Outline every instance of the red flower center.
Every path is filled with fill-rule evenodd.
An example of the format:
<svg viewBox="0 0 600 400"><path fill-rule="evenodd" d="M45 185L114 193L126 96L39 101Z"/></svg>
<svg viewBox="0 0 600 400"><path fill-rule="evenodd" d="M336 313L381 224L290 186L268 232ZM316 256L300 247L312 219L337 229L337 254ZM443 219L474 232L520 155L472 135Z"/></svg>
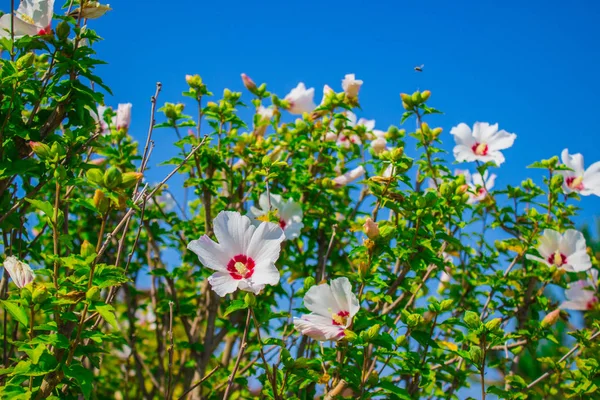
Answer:
<svg viewBox="0 0 600 400"><path fill-rule="evenodd" d="M42 36L46 35L50 35L52 32L51 26L49 24L46 28L42 28L38 31L38 35Z"/></svg>
<svg viewBox="0 0 600 400"><path fill-rule="evenodd" d="M477 155L482 156L486 156L488 153L488 145L484 143L480 143L476 142L472 147L473 152Z"/></svg>
<svg viewBox="0 0 600 400"><path fill-rule="evenodd" d="M346 325L347 321L347 319L350 315L348 311L341 311L337 313L332 315L332 323L337 326Z"/></svg>
<svg viewBox="0 0 600 400"><path fill-rule="evenodd" d="M570 189L580 191L584 189L583 180L583 178L581 177L580 177L571 176L567 177L566 182L567 185Z"/></svg>
<svg viewBox="0 0 600 400"><path fill-rule="evenodd" d="M233 279L240 280L246 278L250 278L253 274L255 265L255 261L251 258L245 255L240 254L235 256L228 262L227 269Z"/></svg>
<svg viewBox="0 0 600 400"><path fill-rule="evenodd" d="M286 225L287 226L286 222L282 219L280 217L279 223L279 227L280 225L281 229L285 229Z"/></svg>
<svg viewBox="0 0 600 400"><path fill-rule="evenodd" d="M559 267L567 263L567 257L563 254L561 253L557 250L555 253L548 257L547 261L552 265L555 265Z"/></svg>
<svg viewBox="0 0 600 400"><path fill-rule="evenodd" d="M597 297L595 297L588 301L587 305L587 309L589 310L593 309L598 302L599 301Z"/></svg>

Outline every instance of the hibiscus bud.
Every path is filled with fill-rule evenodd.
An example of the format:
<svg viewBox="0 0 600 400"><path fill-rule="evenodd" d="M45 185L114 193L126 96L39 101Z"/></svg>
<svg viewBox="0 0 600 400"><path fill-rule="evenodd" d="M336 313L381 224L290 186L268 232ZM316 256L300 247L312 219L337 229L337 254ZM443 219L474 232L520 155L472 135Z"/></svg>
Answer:
<svg viewBox="0 0 600 400"><path fill-rule="evenodd" d="M343 333L344 336L342 337L347 341L352 342L356 340L358 336L353 331L346 329Z"/></svg>
<svg viewBox="0 0 600 400"><path fill-rule="evenodd" d="M363 226L363 231L370 239L374 239L378 237L380 234L379 228L377 223L372 220L371 218L367 218Z"/></svg>
<svg viewBox="0 0 600 400"><path fill-rule="evenodd" d="M247 90L254 94L256 94L257 90L257 86L253 80L247 75L243 73L242 72L241 77L244 85Z"/></svg>
<svg viewBox="0 0 600 400"><path fill-rule="evenodd" d="M306 291L316 284L315 278L311 276L308 276L304 281L304 290Z"/></svg>
<svg viewBox="0 0 600 400"><path fill-rule="evenodd" d="M33 270L31 269L29 265L19 260L15 256L10 256L6 258L3 264L4 267L15 284L21 289L33 281L35 277Z"/></svg>
<svg viewBox="0 0 600 400"><path fill-rule="evenodd" d="M461 195L467 192L469 187L467 184L463 184L461 185L460 185L456 188L455 193L457 195Z"/></svg>
<svg viewBox="0 0 600 400"><path fill-rule="evenodd" d="M421 98L423 102L427 101L429 98L431 94L432 93L428 90L426 90L421 93Z"/></svg>
<svg viewBox="0 0 600 400"><path fill-rule="evenodd" d="M17 69L22 70L32 66L35 59L35 54L30 52L28 52L19 58L16 62Z"/></svg>
<svg viewBox="0 0 600 400"><path fill-rule="evenodd" d="M45 286L37 285L34 289L32 293L32 299L33 303L37 304L41 304L45 302L50 296L50 294Z"/></svg>
<svg viewBox="0 0 600 400"><path fill-rule="evenodd" d="M355 74L347 74L342 82L342 87L346 95L350 98L356 98L364 81L355 79Z"/></svg>
<svg viewBox="0 0 600 400"><path fill-rule="evenodd" d="M105 173L103 179L104 184L107 188L112 189L118 186L122 183L123 177L121 172L118 168L113 166L114 167L109 168Z"/></svg>
<svg viewBox="0 0 600 400"><path fill-rule="evenodd" d="M547 314L544 318L541 323L542 328L547 328L555 324L558 320L560 316L560 309L555 309L555 310Z"/></svg>
<svg viewBox="0 0 600 400"><path fill-rule="evenodd" d="M470 348L469 352L471 360L476 364L480 364L482 360L482 351L480 347L475 345L474 345Z"/></svg>
<svg viewBox="0 0 600 400"><path fill-rule="evenodd" d="M245 304L249 307L252 307L256 305L256 298L254 294L252 293L246 293L244 299Z"/></svg>
<svg viewBox="0 0 600 400"><path fill-rule="evenodd" d="M29 144L33 152L39 157L43 160L49 157L50 155L50 147L47 145L43 143L39 142L30 141Z"/></svg>
<svg viewBox="0 0 600 400"><path fill-rule="evenodd" d="M362 337L365 342L368 342L374 339L378 336L381 325L379 324L375 324L367 330L362 332L361 333L361 339Z"/></svg>
<svg viewBox="0 0 600 400"><path fill-rule="evenodd" d="M397 346L401 346L406 343L406 335L401 335L396 338L395 342Z"/></svg>
<svg viewBox="0 0 600 400"><path fill-rule="evenodd" d="M411 99L411 100L413 104L418 104L422 103L422 99L421 95L419 91L416 91L412 94Z"/></svg>
<svg viewBox="0 0 600 400"><path fill-rule="evenodd" d="M85 240L84 240L81 246L80 251L80 255L85 258L86 258L94 254L95 254L95 248L89 241Z"/></svg>
<svg viewBox="0 0 600 400"><path fill-rule="evenodd" d="M109 5L103 5L96 1L89 1L85 3L83 8L80 12L81 17L89 19L95 19L99 18L112 9Z"/></svg>
<svg viewBox="0 0 600 400"><path fill-rule="evenodd" d="M481 325L482 323L479 317L475 312L471 311L467 311L464 317L464 321L469 328L473 330L478 329Z"/></svg>
<svg viewBox="0 0 600 400"><path fill-rule="evenodd" d="M89 181L95 184L100 185L103 183L103 177L104 175L100 169L96 168L91 168L93 169L89 169L86 173L86 176Z"/></svg>
<svg viewBox="0 0 600 400"><path fill-rule="evenodd" d="M69 25L66 21L62 21L57 25L56 32L57 36L60 40L64 40L68 37L70 33L70 29L71 29Z"/></svg>
<svg viewBox="0 0 600 400"><path fill-rule="evenodd" d="M403 147L400 147L393 149L390 154L390 160L393 161L397 161L401 160L403 156L404 149Z"/></svg>
<svg viewBox="0 0 600 400"><path fill-rule="evenodd" d="M110 203L109 201L104 194L100 189L96 189L93 199L93 203L100 213L103 214L108 210L108 207Z"/></svg>
<svg viewBox="0 0 600 400"><path fill-rule="evenodd" d="M424 318L419 314L412 314L407 317L407 324L410 329L415 328L422 324L424 322Z"/></svg>
<svg viewBox="0 0 600 400"><path fill-rule="evenodd" d="M130 188L132 187L139 181L143 178L143 174L140 172L127 172L123 174L122 175L122 180L121 187L127 189L125 188Z"/></svg>
<svg viewBox="0 0 600 400"><path fill-rule="evenodd" d="M412 108L412 104L413 105L411 96L405 93L401 93L400 96L402 100L403 104L404 103L409 107L408 108Z"/></svg>
<svg viewBox="0 0 600 400"><path fill-rule="evenodd" d="M489 331L493 332L494 331L501 325L502 321L502 319L500 318L496 318L487 322L485 325L486 330Z"/></svg>

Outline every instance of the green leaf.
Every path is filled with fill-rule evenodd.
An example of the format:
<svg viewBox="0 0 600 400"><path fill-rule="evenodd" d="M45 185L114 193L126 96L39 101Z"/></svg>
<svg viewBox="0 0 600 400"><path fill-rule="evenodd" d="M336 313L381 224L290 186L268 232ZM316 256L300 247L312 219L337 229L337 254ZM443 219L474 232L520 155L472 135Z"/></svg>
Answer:
<svg viewBox="0 0 600 400"><path fill-rule="evenodd" d="M114 309L112 306L108 305L99 305L95 306L96 311L112 326L116 329L120 329L119 328L115 315L113 313Z"/></svg>
<svg viewBox="0 0 600 400"><path fill-rule="evenodd" d="M403 399L410 400L411 398L408 392L404 389L391 382L385 381L379 382L379 386L388 392L392 393L399 397L401 399Z"/></svg>
<svg viewBox="0 0 600 400"><path fill-rule="evenodd" d="M88 400L90 397L92 391L93 373L89 370L78 364L75 364L70 366L63 369L66 377L73 379L77 382L78 386L80 387L85 399Z"/></svg>
<svg viewBox="0 0 600 400"><path fill-rule="evenodd" d="M19 322L26 327L28 328L29 322L26 310L16 302L7 300L2 300L0 302L5 309L7 311Z"/></svg>
<svg viewBox="0 0 600 400"><path fill-rule="evenodd" d="M225 317L232 313L236 311L245 309L248 307L245 301L243 300L234 300L227 308L224 314L224 318Z"/></svg>

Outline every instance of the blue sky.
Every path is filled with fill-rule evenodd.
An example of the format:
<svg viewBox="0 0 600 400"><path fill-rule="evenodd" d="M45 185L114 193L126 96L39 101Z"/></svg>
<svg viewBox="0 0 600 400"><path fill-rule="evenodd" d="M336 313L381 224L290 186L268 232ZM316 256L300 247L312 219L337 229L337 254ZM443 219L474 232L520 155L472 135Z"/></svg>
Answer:
<svg viewBox="0 0 600 400"><path fill-rule="evenodd" d="M475 121L498 122L501 128L518 134L514 147L504 152L507 162L494 172L498 174L497 187L521 182L526 176L543 172L524 168L534 161L556 155L565 147L584 154L587 166L600 159L595 113L600 107L600 81L597 76L599 62L600 6L596 1L478 1L462 2L438 1L416 2L384 1L314 1L292 2L277 1L245 2L234 0L226 3L181 0L170 6L159 0L113 1L113 11L91 24L106 40L96 46L99 56L110 64L101 68L101 75L114 92L114 98L107 98L107 104L133 102L133 133L143 141L148 124L149 102L156 81L162 81L164 89L158 103L184 101L180 94L186 87L183 75L199 73L217 96L224 87L242 91L240 73L245 72L258 82L267 82L270 89L282 97L300 81L316 89L318 102L325 82L339 91L342 77L347 73L354 73L365 82L360 95L362 109L357 115L375 119L380 130L399 122L402 111L398 93L429 89L433 92L430 104L446 112L432 121L443 128L445 147L450 151L453 144L449 129L462 121L470 125ZM157 130L153 164L168 158L175 152L167 145L174 140L172 132ZM600 211L597 196L583 198L581 222ZM165 174L156 170L148 177L157 181ZM414 72L413 66L425 64L424 73Z"/></svg>

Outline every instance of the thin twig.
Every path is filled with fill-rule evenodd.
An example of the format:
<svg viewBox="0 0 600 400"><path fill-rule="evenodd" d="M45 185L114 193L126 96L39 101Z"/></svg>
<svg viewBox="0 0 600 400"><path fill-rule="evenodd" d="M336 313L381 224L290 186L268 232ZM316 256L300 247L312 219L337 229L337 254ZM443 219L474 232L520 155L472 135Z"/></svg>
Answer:
<svg viewBox="0 0 600 400"><path fill-rule="evenodd" d="M233 371L229 377L228 382L223 398L223 400L227 400L229 397L230 391L232 387L234 379L238 369L243 355L247 346L247 341L246 341L249 328L250 324L250 319L252 315L251 308L248 308L244 331L243 334L242 339Z"/></svg>

